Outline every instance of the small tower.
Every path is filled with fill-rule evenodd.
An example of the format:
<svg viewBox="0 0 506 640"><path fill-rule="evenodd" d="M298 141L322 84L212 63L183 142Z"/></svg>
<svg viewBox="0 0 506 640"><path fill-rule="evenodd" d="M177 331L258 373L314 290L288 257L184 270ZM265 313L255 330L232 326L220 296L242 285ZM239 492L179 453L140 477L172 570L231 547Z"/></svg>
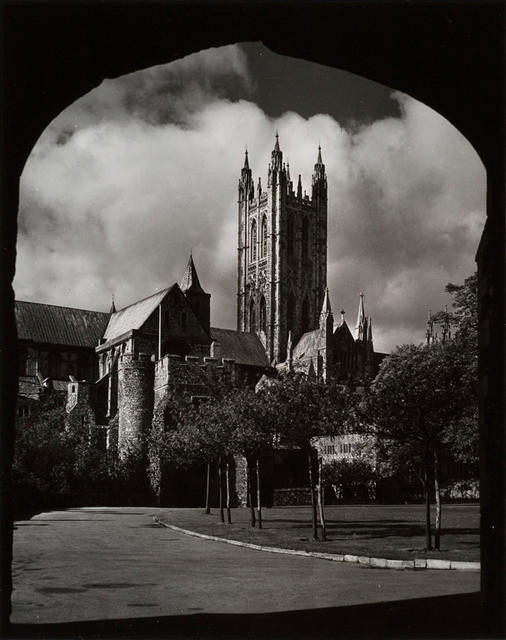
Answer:
<svg viewBox="0 0 506 640"><path fill-rule="evenodd" d="M192 309L206 333L210 335L210 301L211 295L205 292L201 286L199 280L191 253L187 265L180 283L180 287Z"/></svg>
<svg viewBox="0 0 506 640"><path fill-rule="evenodd" d="M360 292L359 296L360 296L358 311L357 316L357 320L355 329L356 331L356 340L360 341L364 341L367 335L366 330L366 324L367 322L365 314L364 305L364 293Z"/></svg>
<svg viewBox="0 0 506 640"><path fill-rule="evenodd" d="M326 287L320 315L321 348L318 355L321 357L321 375L324 380L327 380L333 363L332 361L333 349L333 329L334 321L328 289Z"/></svg>
<svg viewBox="0 0 506 640"><path fill-rule="evenodd" d="M428 312L426 327L426 344L429 345L434 343L435 341L434 324L432 317L431 310L429 307Z"/></svg>

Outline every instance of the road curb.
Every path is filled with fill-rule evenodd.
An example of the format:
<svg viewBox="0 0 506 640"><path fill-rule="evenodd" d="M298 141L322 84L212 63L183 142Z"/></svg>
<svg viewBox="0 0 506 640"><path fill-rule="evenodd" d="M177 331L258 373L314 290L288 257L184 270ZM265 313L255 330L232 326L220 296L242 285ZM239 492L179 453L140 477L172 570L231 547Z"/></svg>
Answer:
<svg viewBox="0 0 506 640"><path fill-rule="evenodd" d="M454 570L480 570L480 562L457 561L426 558L419 558L412 560L389 559L347 554L334 554L272 547L234 540L188 530L162 521L158 516L154 516L154 520L159 524L170 529L190 536L266 552L317 558L337 562L348 562L378 568L384 568L401 570L408 569L416 570L425 569Z"/></svg>

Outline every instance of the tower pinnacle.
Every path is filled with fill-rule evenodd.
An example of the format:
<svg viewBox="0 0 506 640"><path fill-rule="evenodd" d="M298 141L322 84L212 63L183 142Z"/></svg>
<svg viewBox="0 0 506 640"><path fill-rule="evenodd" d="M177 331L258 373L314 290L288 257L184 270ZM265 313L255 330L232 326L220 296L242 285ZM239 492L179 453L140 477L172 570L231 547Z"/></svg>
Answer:
<svg viewBox="0 0 506 640"><path fill-rule="evenodd" d="M187 265L180 283L181 290L185 293L188 291L197 292L204 292L200 284L199 280L193 260L192 253L190 255Z"/></svg>

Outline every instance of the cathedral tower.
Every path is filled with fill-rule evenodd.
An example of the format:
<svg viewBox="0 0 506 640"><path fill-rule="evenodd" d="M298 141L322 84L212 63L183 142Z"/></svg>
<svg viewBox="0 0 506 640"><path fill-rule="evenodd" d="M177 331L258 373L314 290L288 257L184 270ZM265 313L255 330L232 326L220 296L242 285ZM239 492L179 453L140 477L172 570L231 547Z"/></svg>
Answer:
<svg viewBox="0 0 506 640"><path fill-rule="evenodd" d="M285 360L289 330L295 344L303 333L318 328L326 286L327 242L327 181L320 146L313 174L311 198L303 192L300 174L296 191L291 180L289 164L284 162L277 135L268 170L267 186L264 190L259 178L256 194L247 152L239 181L238 198L238 277L237 330L256 332L264 344L269 361L279 363Z"/></svg>

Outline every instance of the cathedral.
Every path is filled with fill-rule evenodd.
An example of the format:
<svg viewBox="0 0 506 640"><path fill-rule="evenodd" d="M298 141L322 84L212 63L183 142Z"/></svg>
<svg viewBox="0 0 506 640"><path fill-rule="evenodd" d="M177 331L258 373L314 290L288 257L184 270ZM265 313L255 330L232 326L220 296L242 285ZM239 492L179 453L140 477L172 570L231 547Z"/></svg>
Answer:
<svg viewBox="0 0 506 640"><path fill-rule="evenodd" d="M295 189L276 134L265 189L259 177L255 187L247 152L238 185L237 330L211 327L210 316L212 297L201 284L192 255L179 282L118 310L113 303L108 313L20 301L15 306L19 347L18 416L26 419L40 404L40 400L50 392L66 394L66 409L71 419L101 434L104 446L116 448L121 458L134 449L143 452L156 408L171 388L187 393L193 398L205 397L210 380L255 386L262 377L285 371L299 371L322 380L334 379L350 385L363 385L376 374L382 355L374 351L371 319L365 313L363 293L359 297L357 325L350 329L342 311L336 323L327 286L327 176L319 147L311 184L311 198L303 189L300 174Z"/></svg>

